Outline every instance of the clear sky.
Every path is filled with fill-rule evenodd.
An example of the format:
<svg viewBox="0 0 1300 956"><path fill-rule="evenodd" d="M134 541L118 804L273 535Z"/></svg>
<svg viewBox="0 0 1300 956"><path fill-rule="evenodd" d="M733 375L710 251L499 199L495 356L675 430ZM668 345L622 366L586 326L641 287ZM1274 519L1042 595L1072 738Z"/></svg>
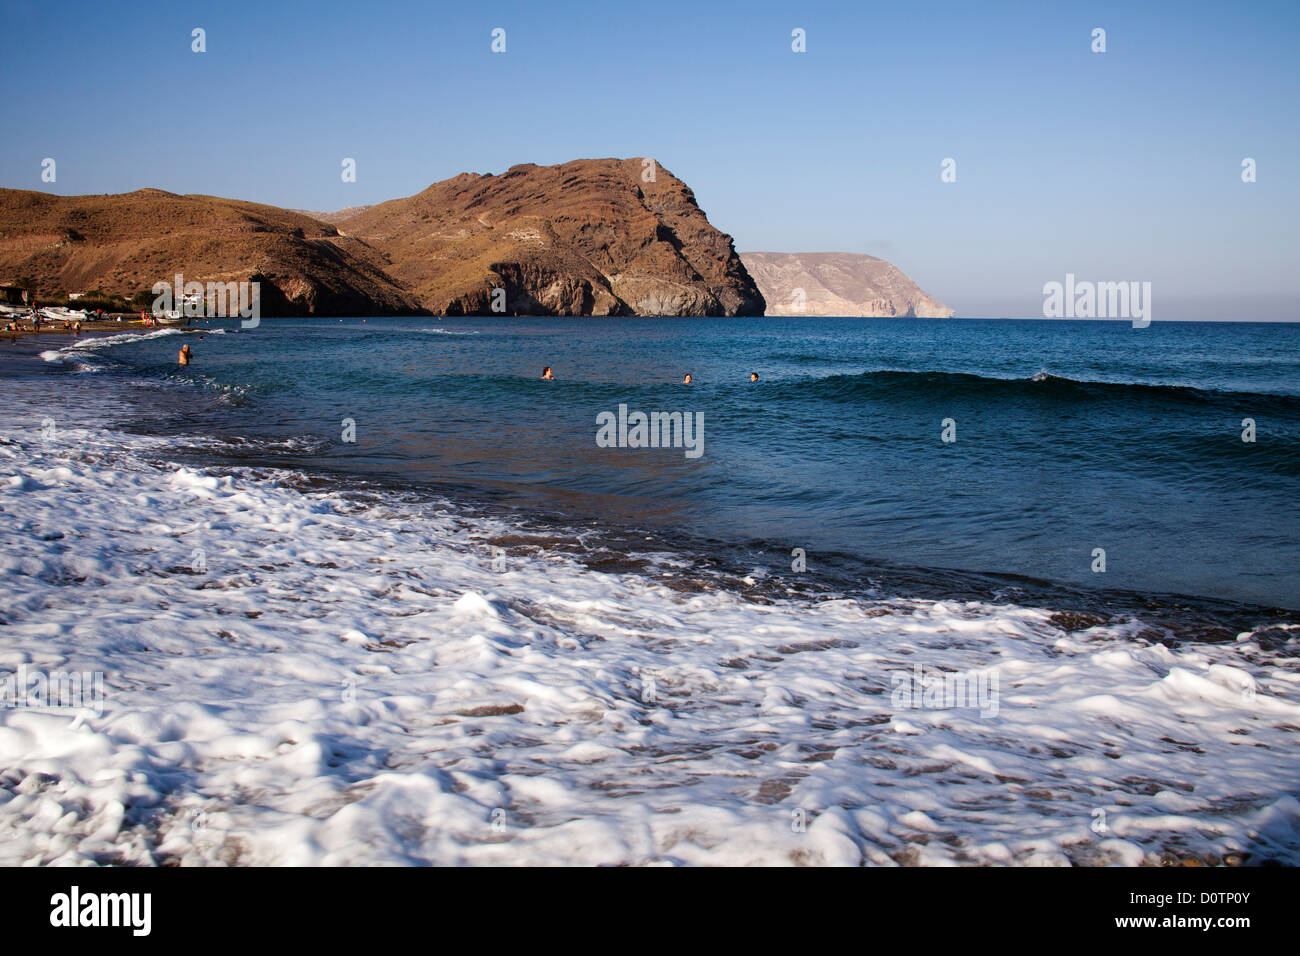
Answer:
<svg viewBox="0 0 1300 956"><path fill-rule="evenodd" d="M889 259L963 316L1042 316L1042 285L1072 272L1081 279L1152 281L1154 318L1300 318L1300 2L889 2L466 2L107 2L4 0L0 8L0 185L70 194L118 192L149 186L325 211L407 195L462 171L498 173L519 162L554 163L577 158L651 156L691 185L710 220L745 250L863 252ZM344 157L356 159L357 182L340 181ZM40 181L45 157L57 160L57 182ZM491 52L491 30L506 30L506 53ZM956 159L957 182L940 182L944 159ZM206 54L190 50L195 27L206 30ZM1092 53L1092 30L1106 30L1106 53ZM806 30L806 53L791 52L794 28ZM1257 182L1242 183L1241 162L1257 162Z"/></svg>

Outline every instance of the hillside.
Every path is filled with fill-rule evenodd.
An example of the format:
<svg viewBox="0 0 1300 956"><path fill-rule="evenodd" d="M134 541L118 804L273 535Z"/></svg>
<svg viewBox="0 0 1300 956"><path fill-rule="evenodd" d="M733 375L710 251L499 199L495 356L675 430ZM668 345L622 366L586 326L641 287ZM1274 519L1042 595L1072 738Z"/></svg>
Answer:
<svg viewBox="0 0 1300 956"><path fill-rule="evenodd" d="M641 159L600 159L551 166L521 165L499 175L462 174L402 199L330 213L307 213L235 200L146 189L127 194L65 197L22 190L0 189L0 283L31 282L39 299L96 291L129 299L180 272L190 282L261 280L264 315L437 314L666 315L763 315L763 298L735 252L732 239L710 225L689 187L660 166L646 182Z"/></svg>
<svg viewBox="0 0 1300 956"><path fill-rule="evenodd" d="M843 253L794 253L744 252L741 258L766 299L768 315L850 316L871 317L905 316L947 318L955 314L953 310L926 294L909 278L887 261L867 255ZM801 309L796 290L802 290L803 301Z"/></svg>
<svg viewBox="0 0 1300 956"><path fill-rule="evenodd" d="M382 256L356 240L338 236L335 229L307 216L265 205L198 195L183 196L149 188L125 194L64 197L24 190L0 189L0 279L8 283L30 278L39 297L47 299L60 292L100 291L129 298L181 272L188 281L261 281L263 315L399 314L420 311L419 303L384 274Z"/></svg>
<svg viewBox="0 0 1300 956"><path fill-rule="evenodd" d="M338 222L356 215L370 208L369 204L349 207L332 212L326 212L303 210L291 210L292 212L307 216L322 222L333 225Z"/></svg>

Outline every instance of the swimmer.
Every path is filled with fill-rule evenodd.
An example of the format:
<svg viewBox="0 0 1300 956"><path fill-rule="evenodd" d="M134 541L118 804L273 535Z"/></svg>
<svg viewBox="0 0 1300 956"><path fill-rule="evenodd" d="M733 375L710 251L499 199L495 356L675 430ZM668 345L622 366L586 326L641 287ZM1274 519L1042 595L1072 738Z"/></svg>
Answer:
<svg viewBox="0 0 1300 956"><path fill-rule="evenodd" d="M684 378L682 384L692 384L693 378L690 372L686 373Z"/></svg>
<svg viewBox="0 0 1300 956"><path fill-rule="evenodd" d="M552 367L546 366L543 370L541 377L544 380L555 380L552 372Z"/></svg>
<svg viewBox="0 0 1300 956"><path fill-rule="evenodd" d="M192 358L192 355L189 344L183 345L178 354L178 361L181 366L188 366Z"/></svg>
<svg viewBox="0 0 1300 956"><path fill-rule="evenodd" d="M757 382L759 379L758 374L754 372L751 372L750 377L750 383Z"/></svg>

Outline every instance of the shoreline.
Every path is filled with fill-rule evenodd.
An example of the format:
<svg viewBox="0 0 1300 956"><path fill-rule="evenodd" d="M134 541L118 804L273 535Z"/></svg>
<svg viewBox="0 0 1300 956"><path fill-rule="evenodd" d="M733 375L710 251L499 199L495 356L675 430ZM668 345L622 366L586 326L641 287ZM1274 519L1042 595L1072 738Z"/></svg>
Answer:
<svg viewBox="0 0 1300 956"><path fill-rule="evenodd" d="M219 436L147 427L185 417L191 390L136 389L127 375L84 375L40 359L36 342L9 353L32 373L0 382L12 414L0 426L0 530L7 642L0 671L92 674L99 698L73 729L66 712L0 707L0 759L19 776L43 773L42 798L82 809L56 832L49 818L0 804L0 862L162 865L597 864L1221 865L1300 862L1291 762L1300 704L1287 674L1300 614L1198 636L1178 629L1211 607L1193 599L1134 594L1125 614L1062 609L1069 588L1012 577L845 564L842 580L795 583L743 546L478 507L438 493L302 467L261 441L223 455ZM808 833L791 830L792 809L808 814ZM51 412L59 418L49 439L37 427ZM1100 809L1110 830L1088 830Z"/></svg>
<svg viewBox="0 0 1300 956"><path fill-rule="evenodd" d="M785 575L785 582L808 596L835 591L859 598L881 585L895 593L930 600L965 599L1030 603L1059 613L1066 621L1112 623L1126 617L1141 617L1181 641L1223 640L1231 627L1264 626L1266 621L1300 616L1300 606L1188 591L1117 586L1097 587L1005 569L897 562L882 557L829 548L818 550L819 574L814 580ZM578 531L605 543L625 542L630 548L651 538L659 543L651 550L692 555L692 563L717 570L712 586L723 580L738 586L757 562L772 564L774 580L780 581L789 562L783 542L755 538L726 540L694 531L688 526L631 523L580 512L568 512L541 499L527 503L501 502L494 490L459 481L407 484L406 479L336 466L329 459L307 452L282 450L286 441L251 435L222 448L227 439L213 434L175 432L165 417L162 427L139 432L173 442L197 439L205 445L176 447L175 458L192 468L226 470L256 467L307 475L314 486L329 485L342 494L385 494L431 501L446 500L453 506L497 519L542 525L541 538L559 544L574 540ZM153 328L105 322L78 338L65 330L47 330L67 337L61 348L116 335L212 335L235 330L202 326ZM15 359L32 358L41 369L44 351L10 351ZM620 563L606 558L592 561L593 566Z"/></svg>
<svg viewBox="0 0 1300 956"><path fill-rule="evenodd" d="M0 454L14 477L0 487L1 537L6 540L9 650L40 672L63 669L102 675L102 705L72 730L64 714L0 708L7 767L46 774L44 797L85 807L62 831L0 806L1 861L122 864L620 863L1141 864L1295 863L1286 757L1300 705L1274 662L1288 655L1261 629L1243 641L1167 645L1132 622L1063 620L1013 594L1002 600L780 592L781 581L728 581L729 568L701 569L685 551L656 567L600 566L599 537L560 550L522 523L447 510L434 499L332 488L286 469L177 463L172 439L68 423L52 443L23 426L23 414L0 426ZM937 710L920 699L921 682L952 674L1001 675L1000 698ZM68 382L19 389L18 410L43 408ZM1132 794L1166 779L1196 783L1163 801L1133 801ZM1105 809L1111 833L1095 840L1085 835L1095 807ZM1189 713L1203 729L1195 751L1158 742L1186 739ZM792 806L816 821L806 838L790 829ZM428 828L389 826L411 812L430 814ZM137 780L106 772L123 760L145 771ZM111 393L84 380L85 393L112 407ZM48 760L51 738L64 744L64 759Z"/></svg>
<svg viewBox="0 0 1300 956"><path fill-rule="evenodd" d="M75 337L89 333L137 331L150 331L165 328L175 328L180 330L200 328L196 326L146 326L138 319L124 319L120 321L107 319L101 320L79 320L82 326L79 333L69 328L62 328L62 320L42 320L42 326L39 330L30 327L30 321L24 317L22 321L24 326L18 330L0 329L0 336L13 340L20 337L41 336L51 334L61 334Z"/></svg>

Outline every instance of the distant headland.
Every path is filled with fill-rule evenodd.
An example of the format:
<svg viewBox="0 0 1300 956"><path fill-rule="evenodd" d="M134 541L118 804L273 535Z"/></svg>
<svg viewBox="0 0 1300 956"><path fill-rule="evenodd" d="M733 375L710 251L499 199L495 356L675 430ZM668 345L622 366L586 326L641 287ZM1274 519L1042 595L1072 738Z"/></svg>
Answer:
<svg viewBox="0 0 1300 956"><path fill-rule="evenodd" d="M925 293L909 278L888 261L867 255L843 253L798 253L742 252L740 257L766 299L766 315L950 318L955 315L954 310Z"/></svg>

